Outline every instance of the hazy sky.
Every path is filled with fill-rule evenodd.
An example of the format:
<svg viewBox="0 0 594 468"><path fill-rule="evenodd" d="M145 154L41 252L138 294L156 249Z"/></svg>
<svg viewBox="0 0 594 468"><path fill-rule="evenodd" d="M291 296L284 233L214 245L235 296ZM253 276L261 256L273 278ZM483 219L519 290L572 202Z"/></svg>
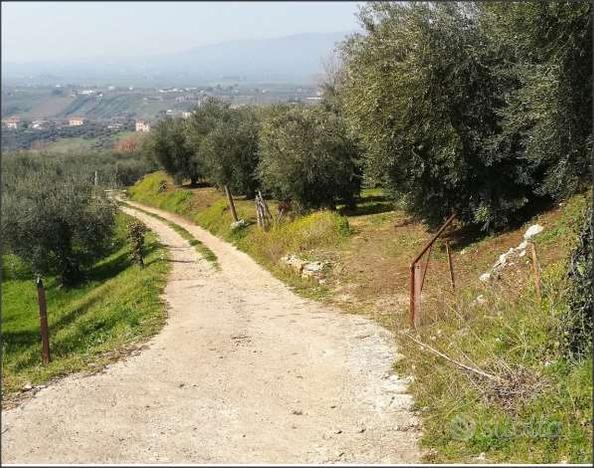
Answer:
<svg viewBox="0 0 594 468"><path fill-rule="evenodd" d="M2 1L2 62L57 61L90 57L115 57L138 56L178 51L198 46L236 39L273 37L306 32L332 32L358 29L355 14L361 2L181 2L8 2Z"/></svg>

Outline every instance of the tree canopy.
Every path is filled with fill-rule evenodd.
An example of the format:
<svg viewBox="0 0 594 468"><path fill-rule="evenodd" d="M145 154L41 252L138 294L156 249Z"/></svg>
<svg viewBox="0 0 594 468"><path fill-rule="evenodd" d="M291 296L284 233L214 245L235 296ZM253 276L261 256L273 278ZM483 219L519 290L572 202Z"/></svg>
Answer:
<svg viewBox="0 0 594 468"><path fill-rule="evenodd" d="M184 179L189 179L193 185L201 176L200 166L193 150L187 139L186 126L184 120L167 118L156 125L152 131L145 145L145 149L152 158L159 162L162 167L171 175L178 184L182 183Z"/></svg>
<svg viewBox="0 0 594 468"><path fill-rule="evenodd" d="M258 152L259 122L256 114L251 108L233 109L226 108L218 117L209 132L202 138L198 151L207 178L215 185L219 187L227 186L232 192L243 194L250 198L255 195L259 182L256 171L258 163Z"/></svg>
<svg viewBox="0 0 594 468"><path fill-rule="evenodd" d="M481 225L485 229L498 228L525 216L525 209L542 197L557 198L583 187L591 143L591 52L589 4L570 5L573 2L504 4L418 2L408 4L373 2L362 8L359 17L364 32L350 37L341 47L345 77L339 89L345 117L366 148L366 172L404 202L410 211L436 226L453 211L464 221Z"/></svg>
<svg viewBox="0 0 594 468"><path fill-rule="evenodd" d="M279 106L267 117L262 126L260 145L260 176L264 187L280 199L290 199L295 201L300 208L305 209L324 207L334 208L337 202L352 204L359 191L361 183L357 148L355 142L351 139L343 121L336 115L321 108L311 108Z"/></svg>
<svg viewBox="0 0 594 468"><path fill-rule="evenodd" d="M65 169L58 161L38 155L11 155L3 161L2 199L2 241L4 247L24 260L35 274L57 274L63 284L70 285L83 280L83 269L93 263L109 246L114 225L115 204L105 197L103 190L94 190L93 184L79 173Z"/></svg>

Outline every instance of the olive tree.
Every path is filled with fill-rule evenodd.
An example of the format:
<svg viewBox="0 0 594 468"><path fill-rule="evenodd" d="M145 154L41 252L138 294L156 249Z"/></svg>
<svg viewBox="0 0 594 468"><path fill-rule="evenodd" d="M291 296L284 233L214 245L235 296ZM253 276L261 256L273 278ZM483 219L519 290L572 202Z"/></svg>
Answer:
<svg viewBox="0 0 594 468"><path fill-rule="evenodd" d="M507 214L523 206L528 187L513 168L514 162L498 158L483 144L486 137L497 129L497 117L495 110L500 104L495 81L487 65L494 59L477 24L476 14L471 5L462 7L454 3L433 4L417 3L407 5L390 3L370 3L360 12L360 21L367 34L353 35L342 47L347 76L344 86L344 107L351 127L357 128L365 148L367 173L375 180L380 182L413 213L435 227L454 211L463 220L482 223L485 228L507 221Z"/></svg>
<svg viewBox="0 0 594 468"><path fill-rule="evenodd" d="M74 174L67 173L60 164L39 156L13 155L3 157L2 204L2 240L4 248L18 256L29 265L34 273L58 275L63 285L73 285L84 278L84 269L96 261L108 248L112 238L116 208L114 203L107 199L102 192L95 190L91 182Z"/></svg>
<svg viewBox="0 0 594 468"><path fill-rule="evenodd" d="M562 317L562 326L564 349L566 355L579 359L591 354L592 348L593 312L594 308L593 289L593 228L592 205L584 211L581 229L578 239L578 243L573 252L569 264L568 278L570 282L568 294L568 306Z"/></svg>
<svg viewBox="0 0 594 468"><path fill-rule="evenodd" d="M193 186L201 176L199 163L195 156L192 148L187 140L187 136L185 128L186 124L183 119L175 119L167 118L156 125L150 135L144 148L174 179L177 184L181 184L184 179L189 179Z"/></svg>
<svg viewBox="0 0 594 468"><path fill-rule="evenodd" d="M214 126L202 141L199 150L206 176L211 183L222 188L226 186L234 193L244 194L249 198L254 198L259 182L256 171L258 163L258 151L259 123L255 112L247 107L243 109L228 109L225 115Z"/></svg>
<svg viewBox="0 0 594 468"><path fill-rule="evenodd" d="M481 226L485 230L503 228L511 222L524 220L538 203L567 195L583 188L587 179L591 148L591 7L588 2L527 2L521 3L417 2L411 3L371 2L361 9L359 17L363 32L351 36L341 47L344 72L340 100L350 127L356 131L364 145L367 176L381 183L415 215L434 226L439 225L453 210L461 220Z"/></svg>
<svg viewBox="0 0 594 468"><path fill-rule="evenodd" d="M591 2L559 1L555 2L484 3L481 21L490 41L501 49L505 59L494 71L503 78L501 93L505 95L507 104L499 112L502 130L492 138L500 153L510 153L529 162L535 193L559 199L584 189L591 183L590 175L592 143L592 46Z"/></svg>
<svg viewBox="0 0 594 468"><path fill-rule="evenodd" d="M347 131L342 120L336 114L317 107L312 108L279 106L271 112L263 122L260 137L260 158L259 171L263 186L280 200L292 200L302 209L310 209L324 207L333 209L339 201L352 206L359 192L361 179L359 167L357 147Z"/></svg>

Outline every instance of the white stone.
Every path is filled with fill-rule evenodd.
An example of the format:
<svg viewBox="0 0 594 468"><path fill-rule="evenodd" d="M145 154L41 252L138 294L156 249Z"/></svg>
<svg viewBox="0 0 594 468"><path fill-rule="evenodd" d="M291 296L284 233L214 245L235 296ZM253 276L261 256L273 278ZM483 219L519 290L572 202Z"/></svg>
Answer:
<svg viewBox="0 0 594 468"><path fill-rule="evenodd" d="M295 255L288 255L282 258L281 257L281 261L301 274L302 269L303 271L304 266L307 262L301 259Z"/></svg>
<svg viewBox="0 0 594 468"><path fill-rule="evenodd" d="M323 262L318 261L314 261L314 262L305 263L302 269L302 276L319 276L322 272L323 269L326 264Z"/></svg>
<svg viewBox="0 0 594 468"><path fill-rule="evenodd" d="M473 302L476 304L483 304L487 301L486 300L482 294L480 295L478 295Z"/></svg>
<svg viewBox="0 0 594 468"><path fill-rule="evenodd" d="M544 230L543 226L539 225L540 224L536 224L531 226L527 229L527 230L524 235L524 239L527 240L535 236Z"/></svg>
<svg viewBox="0 0 594 468"><path fill-rule="evenodd" d="M488 273L484 273L479 277L480 281L485 282L489 281L491 277L491 274L487 272Z"/></svg>
<svg viewBox="0 0 594 468"><path fill-rule="evenodd" d="M528 244L529 243L525 240L521 242L516 249L517 250L525 250L527 248Z"/></svg>
<svg viewBox="0 0 594 468"><path fill-rule="evenodd" d="M304 266L304 270L310 271L313 272L317 272L321 271L324 267L325 263L318 261L308 263Z"/></svg>

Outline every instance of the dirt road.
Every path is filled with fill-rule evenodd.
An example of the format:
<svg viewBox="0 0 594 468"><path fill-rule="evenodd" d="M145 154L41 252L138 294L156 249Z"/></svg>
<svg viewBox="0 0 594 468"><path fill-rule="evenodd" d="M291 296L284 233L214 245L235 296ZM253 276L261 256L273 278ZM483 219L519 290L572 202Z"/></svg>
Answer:
<svg viewBox="0 0 594 468"><path fill-rule="evenodd" d="M198 227L168 213L144 207L183 226L216 253L222 271L217 271L166 224L135 210L123 209L144 221L171 251L173 267L165 293L169 317L164 329L148 343L147 350L111 365L98 375L68 377L38 392L34 398L2 414L2 462L7 463L368 463L402 463L419 461L417 420L409 411L411 401L404 382L390 370L395 357L393 341L388 332L370 320L336 311L297 296L245 254Z"/></svg>

